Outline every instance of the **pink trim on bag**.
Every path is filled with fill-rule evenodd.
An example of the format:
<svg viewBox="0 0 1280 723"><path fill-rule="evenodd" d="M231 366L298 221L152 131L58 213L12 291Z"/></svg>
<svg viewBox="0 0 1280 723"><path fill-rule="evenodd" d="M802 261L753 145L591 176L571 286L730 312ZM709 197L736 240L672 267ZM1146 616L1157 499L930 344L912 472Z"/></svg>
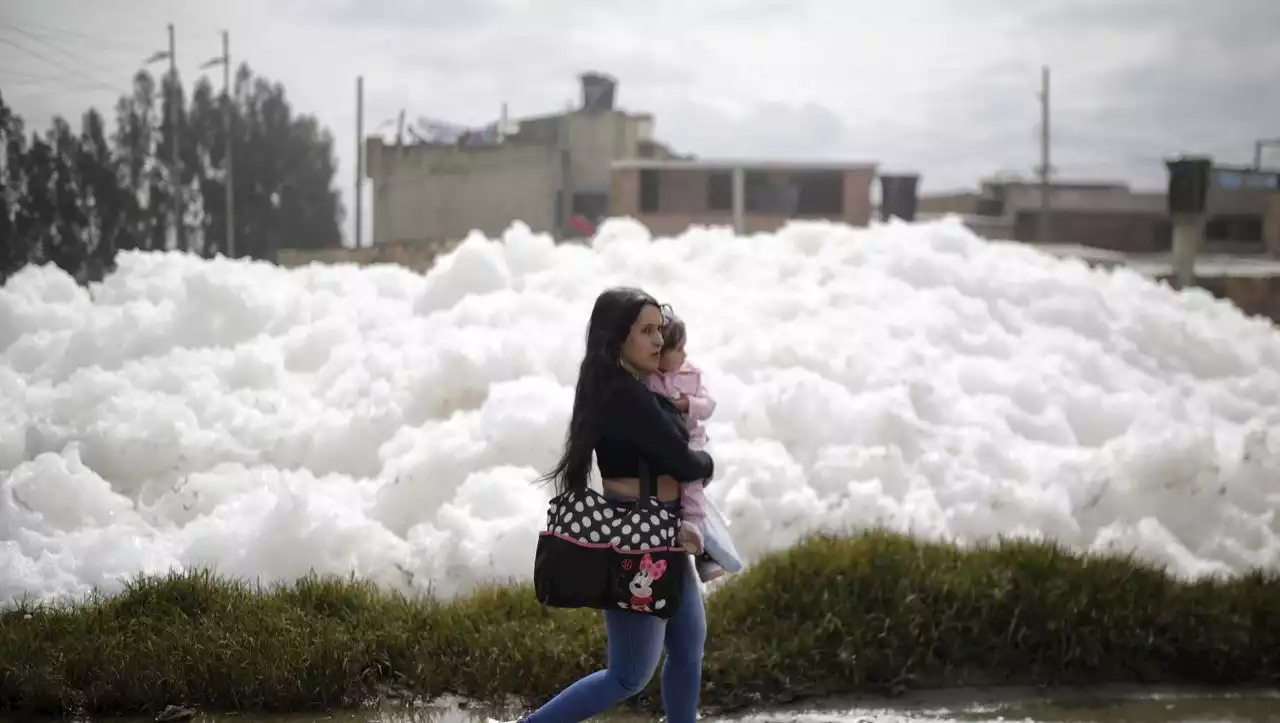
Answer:
<svg viewBox="0 0 1280 723"><path fill-rule="evenodd" d="M566 535L545 530L541 530L539 536L551 536L581 547L593 549L599 549L610 548L622 554L628 554L643 555L647 553L662 552L684 552L684 548L680 546L670 547L651 547L645 550L625 550L614 547L610 542L598 543L594 543L584 542L570 537Z"/></svg>

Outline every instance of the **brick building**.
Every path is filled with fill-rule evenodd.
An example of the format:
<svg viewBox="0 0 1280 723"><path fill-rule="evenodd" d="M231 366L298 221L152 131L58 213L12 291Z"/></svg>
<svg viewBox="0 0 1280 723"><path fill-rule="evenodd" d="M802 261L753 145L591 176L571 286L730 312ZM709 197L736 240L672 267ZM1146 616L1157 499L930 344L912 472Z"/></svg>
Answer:
<svg viewBox="0 0 1280 723"><path fill-rule="evenodd" d="M974 230L989 237L1052 244L1078 244L1127 253L1159 253L1171 250L1171 226L1165 192L1134 191L1122 183L1051 183L1048 238L1039 238L1039 220L1041 213L1041 190L1038 184L1027 180L985 181L979 192L928 195L919 200L922 217L951 213L960 213ZM1204 238L1206 252L1243 254L1280 253L1280 172L1218 165L1213 169L1208 194Z"/></svg>
<svg viewBox="0 0 1280 723"><path fill-rule="evenodd" d="M633 216L657 235L677 234L693 225L731 225L740 233L774 231L791 219L827 219L859 226L868 225L872 215L871 188L876 176L875 164L783 162L734 159L630 159L613 162L610 216Z"/></svg>

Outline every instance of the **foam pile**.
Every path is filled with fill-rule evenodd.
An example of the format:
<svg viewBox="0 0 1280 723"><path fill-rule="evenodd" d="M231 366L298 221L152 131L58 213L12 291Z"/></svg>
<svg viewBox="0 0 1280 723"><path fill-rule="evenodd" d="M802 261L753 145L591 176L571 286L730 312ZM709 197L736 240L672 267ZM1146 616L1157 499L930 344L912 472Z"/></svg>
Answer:
<svg viewBox="0 0 1280 723"><path fill-rule="evenodd" d="M719 474L707 491L736 525L739 548L750 560L814 530L847 530L878 524L963 542L1002 533L1050 537L1081 549L1121 548L1191 576L1280 563L1280 331L1200 292L1176 293L1129 270L1101 271L1012 244L985 242L954 221L851 228L821 223L794 224L776 234L743 238L707 229L657 240L632 221L612 220L590 246L558 245L518 224L496 241L474 235L424 276L396 267L314 266L289 270L262 263L143 253L122 253L118 272L86 291L54 268L26 268L0 291L0 600L117 590L133 574L212 563L223 573L271 581L317 572L357 573L389 586L454 595L491 579L529 579L533 545L551 491L529 483L554 462L566 427L587 314L597 292L616 283L642 286L673 306L690 324L689 350L720 405L709 429Z"/></svg>

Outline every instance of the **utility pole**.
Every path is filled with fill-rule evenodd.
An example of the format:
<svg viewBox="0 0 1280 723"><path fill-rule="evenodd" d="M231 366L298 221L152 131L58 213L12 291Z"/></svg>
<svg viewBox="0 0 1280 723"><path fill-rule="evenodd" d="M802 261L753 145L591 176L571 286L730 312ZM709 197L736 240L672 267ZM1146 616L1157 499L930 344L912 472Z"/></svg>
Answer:
<svg viewBox="0 0 1280 723"><path fill-rule="evenodd" d="M230 258L235 258L234 186L233 182L234 132L234 104L232 99L231 78L231 62L229 50L229 32L224 30L221 34L222 40L222 55L208 61L201 66L201 69L222 65L224 78L224 118L226 137L226 145L224 165L225 225L225 242L224 255Z"/></svg>
<svg viewBox="0 0 1280 723"><path fill-rule="evenodd" d="M1050 171L1050 71L1048 66L1042 66L1040 102L1041 107L1040 160L1039 174L1041 207L1038 216L1037 241L1046 244L1049 240L1051 202Z"/></svg>
<svg viewBox="0 0 1280 723"><path fill-rule="evenodd" d="M365 144L363 126L363 76L358 76L356 84L356 125L357 149L355 175L355 218L354 241L355 249L362 248L363 213L363 181Z"/></svg>
<svg viewBox="0 0 1280 723"><path fill-rule="evenodd" d="M171 130L170 145L170 176L172 188L172 200L173 225L178 249L183 252L187 251L186 235L183 220L182 175L180 166L178 137L179 133L178 123L181 98L178 87L178 77L176 63L176 46L174 25L170 22L167 27L168 31L168 50L155 52L146 62L148 64L168 58L170 67L171 87L168 118Z"/></svg>

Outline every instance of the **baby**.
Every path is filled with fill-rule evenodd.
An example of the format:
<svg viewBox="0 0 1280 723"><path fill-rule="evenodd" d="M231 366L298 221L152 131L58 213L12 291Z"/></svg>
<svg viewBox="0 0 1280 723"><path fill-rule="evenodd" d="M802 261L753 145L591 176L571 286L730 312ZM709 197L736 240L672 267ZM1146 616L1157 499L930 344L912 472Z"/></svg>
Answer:
<svg viewBox="0 0 1280 723"><path fill-rule="evenodd" d="M685 323L664 307L661 329L664 339L658 371L645 380L651 390L670 399L682 413L690 435L690 447L701 450L709 441L704 424L715 410L716 404L702 384L701 371L686 359L685 348L687 333ZM726 571L737 572L742 566L723 526L708 523L708 512L719 514L705 495L704 480L680 485L682 516L682 539L688 540L693 548L703 550L696 558L695 565L701 581L707 582L723 576Z"/></svg>

